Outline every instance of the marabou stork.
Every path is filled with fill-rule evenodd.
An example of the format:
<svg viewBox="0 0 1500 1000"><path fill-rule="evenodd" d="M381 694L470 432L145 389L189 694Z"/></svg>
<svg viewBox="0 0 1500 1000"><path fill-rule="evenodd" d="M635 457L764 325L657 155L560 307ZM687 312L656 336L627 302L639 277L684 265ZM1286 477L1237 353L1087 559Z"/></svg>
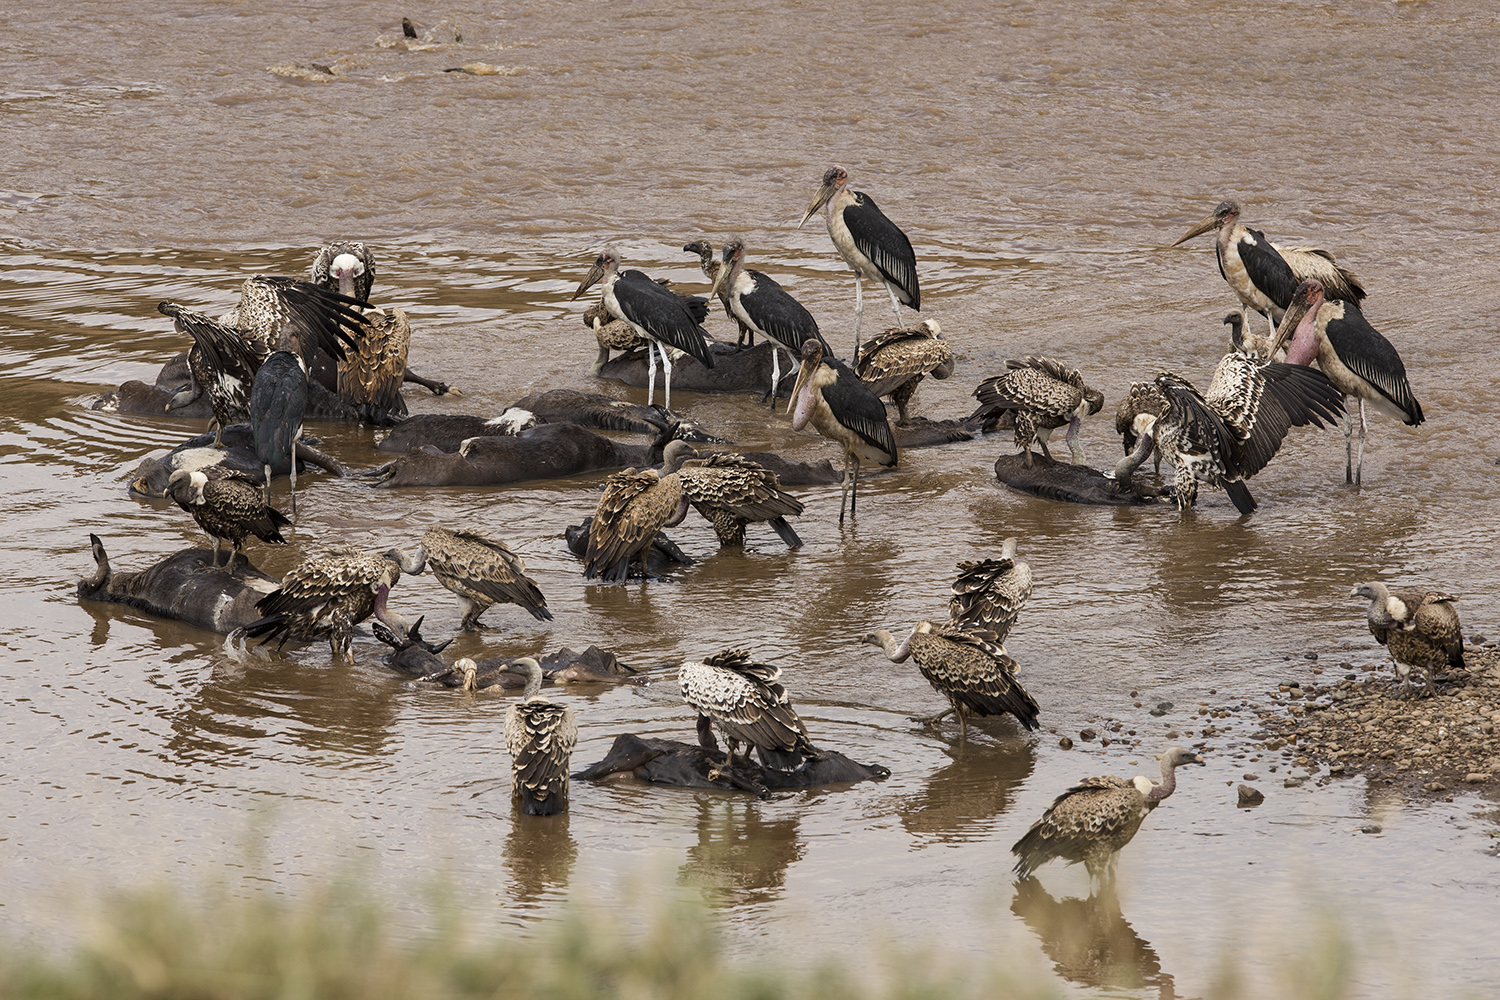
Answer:
<svg viewBox="0 0 1500 1000"><path fill-rule="evenodd" d="M1414 667L1423 671L1428 695L1438 693L1433 676L1438 670L1449 667L1460 668L1464 667L1462 630L1457 614L1451 604L1458 599L1449 594L1419 587L1390 590L1384 583L1372 582L1353 587L1349 596L1367 598L1370 602L1367 614L1368 627L1378 642L1387 647L1403 684L1403 696L1411 692L1410 673Z"/></svg>
<svg viewBox="0 0 1500 1000"><path fill-rule="evenodd" d="M936 379L947 379L954 371L954 358L950 347L942 338L940 325L936 319L929 319L910 329L889 329L861 346L856 353L854 370L878 397L889 396L897 408L899 424L908 420L908 405L921 381L929 374Z"/></svg>
<svg viewBox="0 0 1500 1000"><path fill-rule="evenodd" d="M522 815L556 815L568 809L569 761L577 740L578 728L574 713L569 707L555 703L540 694L543 676L539 662L532 657L520 657L507 667L507 671L525 676L526 682L520 702L507 709L505 727L506 746L512 758L512 795L520 802ZM467 659L460 662L467 686L477 665Z"/></svg>
<svg viewBox="0 0 1500 1000"><path fill-rule="evenodd" d="M1366 294L1357 277L1349 270L1337 264L1329 252L1313 247L1280 247L1268 240L1262 232L1246 227L1239 222L1241 207L1236 201L1225 201L1175 242L1173 247L1212 230L1217 230L1216 253L1221 274L1247 309L1252 309L1266 317L1273 334L1299 282L1311 279L1323 283L1330 299L1347 300L1357 304Z"/></svg>
<svg viewBox="0 0 1500 1000"><path fill-rule="evenodd" d="M966 737L968 715L993 716L1011 713L1026 730L1037 730L1039 707L1014 676L1017 668L996 635L988 630L922 621L917 624L905 641L899 643L888 630L881 629L866 635L862 642L882 647L890 661L900 663L911 657L926 680L951 703L949 709L929 717L912 717L917 721L932 725L951 714L958 715L961 738Z"/></svg>
<svg viewBox="0 0 1500 1000"><path fill-rule="evenodd" d="M812 215L825 206L828 232L839 254L854 271L856 279L856 354L860 345L860 329L863 305L862 280L867 278L882 284L890 294L897 327L901 326L900 303L920 312L920 296L914 251L907 236L885 216L867 194L847 188L848 173L834 165L825 172L821 185L798 225L799 230Z"/></svg>
<svg viewBox="0 0 1500 1000"><path fill-rule="evenodd" d="M753 749L766 767L794 771L806 757L819 757L823 755L810 741L806 727L791 704L784 686L780 682L781 668L752 660L748 648L733 648L705 658L702 662L685 661L679 670L679 682L684 701L697 712L697 733L704 749L718 750L712 728L719 728L729 747L723 770L732 770L739 745L746 745L745 759Z"/></svg>
<svg viewBox="0 0 1500 1000"><path fill-rule="evenodd" d="M273 467L289 462L292 516L295 520L296 441L300 437L309 397L306 363L300 354L288 351L275 351L261 364L255 375L249 401L249 415L256 455L264 467L266 488L269 495Z"/></svg>
<svg viewBox="0 0 1500 1000"><path fill-rule="evenodd" d="M1010 850L1019 858L1013 871L1024 879L1049 860L1062 859L1071 864L1084 863L1092 882L1097 881L1101 890L1113 883L1120 850L1132 840L1145 817L1176 790L1175 768L1187 764L1205 764L1202 755L1180 748L1171 748L1161 757L1161 783L1155 783L1143 775L1128 779L1112 775L1087 777L1058 797L1045 813Z"/></svg>
<svg viewBox="0 0 1500 1000"><path fill-rule="evenodd" d="M423 534L422 545L428 567L439 582L457 596L463 613L461 630L477 630L479 617L495 603L515 603L539 621L550 620L554 617L546 606L546 600L533 579L527 576L524 561L501 540L479 530L469 529L454 530L433 524Z"/></svg>
<svg viewBox="0 0 1500 1000"><path fill-rule="evenodd" d="M997 636L996 642L1003 643L1029 598L1032 588L1032 574L1028 563L1017 558L1018 538L1010 537L1003 540L1000 558L958 562L959 575L951 587L949 624L957 628L988 630Z"/></svg>
<svg viewBox="0 0 1500 1000"><path fill-rule="evenodd" d="M632 269L620 271L620 256L612 249L607 249L598 255L590 270L573 294L574 300L595 283L603 281L602 301L611 316L626 322L640 335L656 346L656 353L648 344L648 406L653 403L657 352L660 356L665 372L665 405L670 409L671 362L669 348L688 353L709 368L714 368L714 360L708 345L708 335L679 297L640 271Z"/></svg>
<svg viewBox="0 0 1500 1000"><path fill-rule="evenodd" d="M309 557L285 575L280 587L256 603L264 617L244 627L244 636L261 639L262 644L278 638L278 649L289 639L310 640L328 636L334 657L351 650L353 626L373 615L399 637L409 634L406 620L386 607L390 589L399 581L402 573L420 574L425 567L425 556L419 548L416 558L396 548L379 555L348 547L340 547L319 556Z"/></svg>
<svg viewBox="0 0 1500 1000"><path fill-rule="evenodd" d="M727 241L722 250L722 265L717 274L710 294L718 294L722 288L732 315L744 325L772 342L773 367L772 382L767 394L774 408L781 377L779 359L781 352L785 350L790 358L799 353L803 342L809 339L817 340L828 354L832 354L812 315L776 281L763 273L744 267L744 241L737 237Z"/></svg>
<svg viewBox="0 0 1500 1000"><path fill-rule="evenodd" d="M1252 513L1258 505L1242 481L1264 468L1279 448L1290 427L1334 421L1343 407L1341 393L1321 374L1301 365L1259 362L1234 352L1221 358L1207 393L1202 395L1189 381L1171 372L1160 373L1154 382L1169 404L1160 417L1142 411L1132 427L1138 436L1137 448L1118 463L1114 472L1121 487L1128 487L1133 473L1158 445L1175 467L1174 490L1179 512L1195 505L1199 480L1223 488L1242 515Z"/></svg>
<svg viewBox="0 0 1500 1000"><path fill-rule="evenodd" d="M719 288L718 295L726 315L736 322L739 332L736 345L737 349L745 349L754 346L754 331L735 315L730 305L727 288L718 284L719 273L722 267L721 262L717 259L712 245L707 240L698 240L684 245L682 250L699 255L701 269L712 285Z"/></svg>
<svg viewBox="0 0 1500 1000"><path fill-rule="evenodd" d="M228 540L233 547L225 571L233 575L236 557L240 555L246 537L252 533L265 542L283 544L287 541L278 531L292 522L269 504L259 485L237 475L223 474L210 478L205 471L178 469L169 478L168 493L178 506L189 513L202 530L213 539L212 565L216 568L221 541Z"/></svg>
<svg viewBox="0 0 1500 1000"><path fill-rule="evenodd" d="M846 505L851 518L856 513L858 476L861 459L886 467L896 467L898 460L897 444L883 403L842 361L824 354L823 344L816 340L808 340L802 345L800 370L787 409L793 412L792 429L800 431L810 423L821 435L842 445L846 453L839 523L843 525Z"/></svg>
<svg viewBox="0 0 1500 1000"><path fill-rule="evenodd" d="M1352 453L1353 415L1346 410L1344 428L1346 443L1346 482L1359 487L1367 432L1366 401L1381 412L1414 427L1424 421L1423 409L1411 390L1401 358L1392 344L1366 321L1357 305L1348 301L1326 301L1326 291L1319 281L1312 280L1301 283L1276 333L1273 350L1285 349L1288 364L1311 365L1314 361L1340 392L1359 399L1359 443L1357 460Z"/></svg>
<svg viewBox="0 0 1500 1000"><path fill-rule="evenodd" d="M1031 444L1037 443L1046 457L1052 458L1046 442L1052 430L1067 425L1066 438L1073 464L1084 464L1084 454L1076 440L1083 416L1096 414L1103 408L1104 396L1086 384L1080 372L1050 358L1029 356L1022 360L1007 360L1007 373L983 380L973 393L980 405L970 419L991 419L999 412L1009 410L1014 412L1014 440L1024 455L1025 465L1032 465Z"/></svg>

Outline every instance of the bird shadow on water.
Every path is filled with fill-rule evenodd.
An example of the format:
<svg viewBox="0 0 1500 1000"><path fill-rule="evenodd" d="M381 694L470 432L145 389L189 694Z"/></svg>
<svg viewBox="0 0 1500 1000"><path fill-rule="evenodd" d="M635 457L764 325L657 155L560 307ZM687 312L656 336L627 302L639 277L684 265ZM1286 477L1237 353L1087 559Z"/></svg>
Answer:
<svg viewBox="0 0 1500 1000"><path fill-rule="evenodd" d="M707 904L726 909L772 904L782 896L789 867L803 856L804 844L798 835L800 817L796 814L776 819L765 817L761 803L728 796L704 795L697 797L697 843L688 846L686 860L679 868L678 883L698 888Z"/></svg>
<svg viewBox="0 0 1500 1000"><path fill-rule="evenodd" d="M1163 971L1156 950L1139 936L1121 912L1118 896L1109 891L1084 899L1073 897L1054 899L1036 878L1024 878L1015 883L1016 891L1010 909L1037 935L1056 972L1066 980L1088 987L1108 989L1151 990L1162 1000L1179 1000L1173 977Z"/></svg>
<svg viewBox="0 0 1500 1000"><path fill-rule="evenodd" d="M578 845L569 830L570 813L565 812L551 816L527 816L513 813L502 856L502 863L509 875L509 903L513 906L530 910L542 908L548 901L555 902L566 898L578 853Z"/></svg>
<svg viewBox="0 0 1500 1000"><path fill-rule="evenodd" d="M968 738L942 749L952 762L934 771L921 791L896 803L896 810L904 829L923 842L954 843L989 837L988 821L1006 812L1016 791L1031 774L1036 762L1035 748L1029 741L1013 738L991 739L987 734L978 736L979 719L970 724L977 731Z"/></svg>

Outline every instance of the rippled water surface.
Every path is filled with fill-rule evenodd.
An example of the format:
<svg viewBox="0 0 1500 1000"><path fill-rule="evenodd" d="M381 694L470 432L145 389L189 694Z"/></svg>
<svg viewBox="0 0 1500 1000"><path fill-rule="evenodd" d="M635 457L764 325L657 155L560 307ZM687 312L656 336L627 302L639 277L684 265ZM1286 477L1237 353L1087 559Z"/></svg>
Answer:
<svg viewBox="0 0 1500 1000"><path fill-rule="evenodd" d="M895 937L1014 958L1091 994L1100 977L1059 945L1057 928L1081 922L1082 871L1043 869L1043 891L1012 886L1008 847L1055 795L1085 773L1147 773L1196 705L1262 704L1271 685L1310 670L1302 652L1374 660L1351 582L1378 577L1451 588L1471 631L1496 631L1496 335L1497 17L1488 3L1122 4L702 5L451 4L400 11L358 3L253 13L239 4L76 2L13 15L0 56L0 322L0 484L5 496L0 676L0 925L22 935L66 937L70 898L93 887L214 878L286 891L360 864L400 902L412 886L451 877L487 921L526 927L571 899L605 903L663 881L709 901L744 954L788 947L802 963ZM498 489L384 490L310 475L291 547L251 552L273 574L321 544L410 545L428 522L491 528L523 554L557 616L544 624L499 607L451 653L520 654L596 643L655 673L655 684L566 691L583 727L575 764L599 760L617 732L692 737L670 673L677 663L741 641L777 661L817 740L893 770L889 781L760 801L629 785L577 786L566 822L513 822L500 731L506 700L407 690L365 635L350 666L312 645L269 659L229 657L212 635L74 597L91 530L131 570L202 538L175 506L129 498L124 483L141 459L202 430L198 422L91 412L92 397L127 378L147 379L184 346L154 305L167 297L219 311L247 272L302 273L317 243L349 235L377 250L376 299L410 311L413 366L463 387L460 400L407 393L414 410L491 413L532 390L573 385L642 401L645 392L587 377L595 346L568 297L604 242L650 273L701 286L683 241L744 234L753 260L803 300L841 352L852 345L852 280L817 222L794 227L828 164L842 163L916 245L925 315L939 319L960 360L953 379L923 385L917 411L937 418L967 413L973 386L1013 356L1045 352L1079 365L1108 400L1083 442L1099 466L1119 454L1108 418L1125 385L1167 366L1204 381L1227 344L1220 321L1234 303L1207 241L1165 248L1223 197L1275 240L1326 246L1366 280L1368 316L1400 349L1429 420L1414 431L1374 417L1361 492L1344 487L1340 435L1297 433L1252 487L1263 508L1246 520L1210 491L1195 514L1060 506L1006 491L990 470L1008 436L903 454L899 470L864 482L858 521L839 529L836 488L808 488L797 552L754 528L747 554L720 554L704 521L673 531L698 564L666 583L585 588L561 530L591 512L602 475ZM1131 995L1203 995L1227 953L1256 981L1275 981L1268 951L1298 943L1285 915L1328 908L1371 944L1360 974L1371 996L1437 980L1488 995L1500 986L1493 922L1500 880L1482 800L1409 804L1350 780L1290 790L1246 742L1250 718L1203 742L1208 757L1125 853L1111 939L1140 976L1115 983ZM1014 533L1037 578L1033 601L1009 643L1048 728L1027 737L1006 721L982 722L967 743L907 721L942 704L911 667L888 663L858 637L942 613L955 561L992 554ZM747 449L836 458L833 448L744 397L677 393L678 408ZM424 576L403 581L392 601L444 637L459 621L449 594ZM355 468L383 461L367 428L316 426L331 451ZM1057 737L1112 717L1125 723L1124 741L1061 751ZM1232 784L1258 771L1267 804L1237 812ZM401 12L427 35L403 44ZM889 318L884 300L871 296L868 324ZM1180 706L1154 719L1132 702Z"/></svg>

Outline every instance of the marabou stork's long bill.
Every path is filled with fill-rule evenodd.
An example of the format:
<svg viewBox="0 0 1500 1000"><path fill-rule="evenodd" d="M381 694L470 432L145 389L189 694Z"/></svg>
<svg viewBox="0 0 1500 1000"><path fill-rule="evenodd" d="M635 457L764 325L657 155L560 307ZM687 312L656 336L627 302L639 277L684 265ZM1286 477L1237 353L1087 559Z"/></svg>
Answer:
<svg viewBox="0 0 1500 1000"><path fill-rule="evenodd" d="M914 251L907 236L885 216L867 194L847 188L848 175L843 168L834 165L825 172L821 185L798 225L798 229L815 213L826 206L827 230L839 254L854 271L856 279L856 354L861 342L860 329L863 305L862 280L868 278L883 285L890 295L897 326L902 326L900 303L920 312L920 295Z"/></svg>
<svg viewBox="0 0 1500 1000"><path fill-rule="evenodd" d="M832 353L811 314L776 281L763 273L744 267L745 246L742 238L735 237L723 246L722 261L710 294L724 294L731 313L744 326L773 342L773 374L768 395L774 407L781 376L778 358L783 350L792 358L800 353L802 343L809 339L817 340L828 354Z"/></svg>
<svg viewBox="0 0 1500 1000"><path fill-rule="evenodd" d="M1299 286L1276 334L1273 350L1285 349L1288 364L1311 365L1314 361L1340 392L1359 399L1359 443L1357 460L1352 451L1352 413L1345 412L1344 434L1346 439L1346 482L1360 486L1363 454L1367 432L1366 401L1379 411L1412 427L1424 422L1423 411L1408 382L1404 365L1395 347L1366 321L1357 305L1347 301L1326 301L1326 289L1317 281L1307 281Z"/></svg>
<svg viewBox="0 0 1500 1000"><path fill-rule="evenodd" d="M1233 352L1221 358L1207 393L1200 393L1189 381L1174 373L1162 373L1154 381L1169 405L1159 417L1145 410L1136 417L1133 428L1138 437L1137 448L1116 465L1116 478L1122 486L1128 486L1133 473L1158 446L1176 469L1174 489L1179 510L1184 512L1196 502L1198 481L1223 488L1242 515L1255 511L1257 504L1243 480L1262 470L1277 451L1290 427L1311 424L1322 428L1324 419L1332 423L1343 409L1342 396L1326 377L1314 379L1314 370L1300 365L1260 362Z"/></svg>
<svg viewBox="0 0 1500 1000"><path fill-rule="evenodd" d="M714 360L708 346L708 335L680 298L639 270L619 270L620 257L612 248L599 254L591 268L572 296L574 300L595 283L603 281L602 301L610 315L627 323L640 335L655 345L655 352L648 346L648 406L653 404L656 363L656 352L660 354L665 373L665 404L670 410L671 361L668 349L675 349L690 355L709 368L714 368Z"/></svg>
<svg viewBox="0 0 1500 1000"><path fill-rule="evenodd" d="M1328 252L1314 247L1280 247L1268 240L1263 233L1240 224L1241 207L1236 201L1225 201L1175 242L1173 246L1216 229L1216 253L1221 275L1236 293L1245 307L1265 315L1273 333L1300 282L1315 279L1323 284L1329 298L1360 303L1366 294L1359 280L1352 272L1338 264Z"/></svg>
<svg viewBox="0 0 1500 1000"><path fill-rule="evenodd" d="M810 423L821 435L842 445L846 454L840 516L840 525L844 520L846 505L851 518L855 513L859 467L862 460L886 467L895 467L898 461L897 447L884 404L842 361L825 355L819 340L808 340L802 346L800 371L787 409L793 411L792 428L800 431Z"/></svg>

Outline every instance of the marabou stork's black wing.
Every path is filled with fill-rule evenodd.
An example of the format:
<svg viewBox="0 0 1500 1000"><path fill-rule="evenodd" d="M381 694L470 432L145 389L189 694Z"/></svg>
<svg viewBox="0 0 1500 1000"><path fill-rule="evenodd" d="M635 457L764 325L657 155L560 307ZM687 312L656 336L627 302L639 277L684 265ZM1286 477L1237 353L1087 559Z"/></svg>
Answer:
<svg viewBox="0 0 1500 1000"><path fill-rule="evenodd" d="M292 352L276 350L263 362L255 376L250 396L250 419L257 456L262 463L274 467L290 455L293 443L300 433L308 402L308 390L306 369Z"/></svg>
<svg viewBox="0 0 1500 1000"><path fill-rule="evenodd" d="M375 276L375 267L372 254L363 242L351 241L336 241L322 247L314 258L309 281L337 293L338 289L337 279L332 278L330 271L335 258L346 253L356 257L363 266L363 272L354 282L355 297L362 303L368 303Z"/></svg>
<svg viewBox="0 0 1500 1000"><path fill-rule="evenodd" d="M1324 325L1324 332L1340 362L1353 373L1366 381L1405 415L1405 424L1412 426L1422 423L1424 418L1421 407L1411 390L1404 365L1395 347L1364 318L1359 308L1350 301L1324 305L1330 317Z"/></svg>
<svg viewBox="0 0 1500 1000"><path fill-rule="evenodd" d="M825 355L831 355L832 351L811 314L775 280L759 271L745 270L752 282L752 290L740 298L743 308L761 330L795 355L800 354L802 342L811 338L823 346Z"/></svg>
<svg viewBox="0 0 1500 1000"><path fill-rule="evenodd" d="M1245 231L1248 237L1241 237L1235 245L1247 275L1252 283L1281 309L1286 309L1290 303L1298 282L1289 265L1263 233L1246 227Z"/></svg>
<svg viewBox="0 0 1500 1000"><path fill-rule="evenodd" d="M344 360L346 348L355 348L369 327L358 300L309 282L281 276L256 275L244 281L240 301L234 311L241 334L265 342L271 351L286 350L298 352L309 364L319 349L340 361Z"/></svg>
<svg viewBox="0 0 1500 1000"><path fill-rule="evenodd" d="M920 311L920 297L914 252L908 237L878 209L873 199L863 192L853 192L853 202L842 212L843 220L860 252L870 259L885 277L908 296L910 307Z"/></svg>
<svg viewBox="0 0 1500 1000"><path fill-rule="evenodd" d="M868 445L889 455L891 461L882 465L893 466L897 465L897 447L884 404L870 389L843 361L826 355L823 361L834 370L837 376L835 381L821 390L824 400L834 414L838 422L849 429Z"/></svg>
<svg viewBox="0 0 1500 1000"><path fill-rule="evenodd" d="M615 299L627 320L643 329L660 342L689 354L709 368L715 365L708 347L707 335L679 296L664 287L639 270L629 269L621 271L613 290Z"/></svg>

